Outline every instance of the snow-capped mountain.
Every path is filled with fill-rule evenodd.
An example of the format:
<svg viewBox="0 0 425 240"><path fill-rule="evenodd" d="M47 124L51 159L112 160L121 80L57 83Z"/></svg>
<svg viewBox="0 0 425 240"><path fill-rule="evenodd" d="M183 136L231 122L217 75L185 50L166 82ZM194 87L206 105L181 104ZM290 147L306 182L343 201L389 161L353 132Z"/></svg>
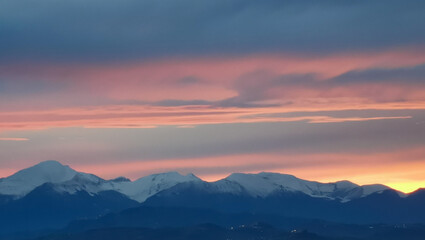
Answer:
<svg viewBox="0 0 425 240"><path fill-rule="evenodd" d="M18 231L27 231L63 227L71 221L82 219L95 218L123 210L123 217L145 218L137 212L137 207L157 208L161 209L167 207L188 209L192 208L207 209L228 213L253 213L300 218L362 223L391 222L425 222L423 218L425 211L423 205L424 191L405 195L383 185L372 185L360 186L348 181L340 181L332 183L323 183L303 180L291 175L272 173L247 174L237 173L215 182L205 182L192 174L182 175L176 172L172 172L150 175L134 181L121 177L109 181L88 173L78 172L55 161L46 161L18 172L9 177L0 179L0 216L9 216L0 220L0 234ZM397 210L389 219L387 215L388 208ZM411 217L404 214L412 209L419 209Z"/></svg>
<svg viewBox="0 0 425 240"><path fill-rule="evenodd" d="M377 192L381 192L390 188L384 185L370 185L360 186L349 181L341 181L330 183L323 183L312 181L303 180L291 175L275 173L262 172L257 174L251 174L235 173L225 178L214 183L218 186L216 188L223 192L241 192L245 191L252 196L257 197L265 197L278 192L282 191L297 192L301 192L313 197L322 197L332 199L336 199L345 202L354 199L364 197ZM404 194L399 192L400 196L404 196Z"/></svg>
<svg viewBox="0 0 425 240"><path fill-rule="evenodd" d="M84 191L91 195L99 194L99 192L112 190L120 193L135 201L143 202L148 198L162 191L182 183L192 182L197 183L206 183L200 185L209 187L211 191L224 193L239 194L247 194L253 197L266 197L272 194L280 192L300 192L313 197L317 197L334 199L345 202L358 198L364 197L377 192L381 192L390 188L383 185L372 185L360 186L348 181L340 181L332 183L325 183L303 180L291 175L275 173L268 173L264 172L256 174L251 174L235 173L221 180L211 183L204 182L193 174L183 175L176 172L171 172L151 175L132 181L123 177L110 180L105 180L92 174L78 172L56 161L46 161L32 167L22 170L7 178L0 179L0 195L12 195L15 199L23 197L37 187L49 182L57 192L74 194L80 191ZM401 197L404 194L399 193Z"/></svg>
<svg viewBox="0 0 425 240"><path fill-rule="evenodd" d="M150 175L139 179L133 182L129 181L109 181L102 186L102 188L110 190L115 190L123 194L136 201L141 202L145 201L149 197L161 191L169 188L174 186L179 183L190 182L195 181L197 182L202 180L192 174L182 175L176 172L169 172L167 173L163 173Z"/></svg>
<svg viewBox="0 0 425 240"><path fill-rule="evenodd" d="M34 166L20 171L9 177L0 179L0 195L12 195L16 199L24 196L36 188L46 183L52 184L53 189L59 192L73 194L80 191L84 191L91 195L99 194L97 193L110 190L115 191L123 194L129 198L138 202L142 202L156 193L174 186L180 183L192 181L203 181L192 174L182 175L176 172L162 173L143 177L135 181L131 181L123 177L110 180L105 180L92 174L78 172L56 161L45 161Z"/></svg>
<svg viewBox="0 0 425 240"><path fill-rule="evenodd" d="M344 181L333 183L322 183L303 180L291 175L283 174L262 172L258 174L249 174L235 173L224 179L225 180L235 182L239 184L253 196L264 197L278 191L299 191L311 196L324 197L330 197L336 192L340 193L347 192L359 186L348 181Z"/></svg>
<svg viewBox="0 0 425 240"><path fill-rule="evenodd" d="M13 195L19 197L21 197L27 194L37 187L45 183L59 183L71 180L73 178L79 173L68 166L65 166L56 161L46 161L38 164L29 168L21 170L9 177L0 179L0 194L7 195Z"/></svg>
<svg viewBox="0 0 425 240"><path fill-rule="evenodd" d="M165 173L150 175L139 179L135 181L131 181L123 177L111 180L104 180L94 175L79 173L69 180L65 182L55 184L55 189L61 192L74 193L78 191L85 191L92 195L96 194L102 191L106 191L111 190L116 191L125 195L131 199L139 202L143 202L149 197L161 191L174 186L180 183L192 181L202 181L191 173L185 176L175 172L168 172L170 173Z"/></svg>

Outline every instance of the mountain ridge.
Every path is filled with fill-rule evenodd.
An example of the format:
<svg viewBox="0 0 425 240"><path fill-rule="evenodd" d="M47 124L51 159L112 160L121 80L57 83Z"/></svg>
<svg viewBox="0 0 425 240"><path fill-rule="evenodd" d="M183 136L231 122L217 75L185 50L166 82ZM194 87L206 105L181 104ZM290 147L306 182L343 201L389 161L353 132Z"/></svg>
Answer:
<svg viewBox="0 0 425 240"><path fill-rule="evenodd" d="M167 209L174 208L181 209L192 209L194 224L203 223L209 219L220 221L222 212L234 216L240 213L249 215L252 221L261 220L262 215L274 215L285 218L319 219L328 221L352 224L364 224L385 223L390 224L425 223L425 189L421 189L411 194L404 195L384 185L370 185L360 186L348 181L340 181L332 183L323 183L305 180L286 174L264 172L256 174L235 173L216 182L206 182L192 174L183 175L177 172L153 174L132 181L123 177L107 180L92 174L78 172L58 162L48 161L22 170L11 176L0 180L0 216L6 216L0 220L0 235L23 231L30 231L63 227L72 221L88 219L103 219L104 215L115 216L107 221L117 222L118 218L126 219L126 215L121 215L121 211L128 212L132 216L150 221L154 218L141 214L132 208L142 207L162 209L164 219L157 218L158 222L177 224L183 223L181 218L187 216L180 213L171 216ZM219 213L209 218L199 218L206 212L195 209L213 210ZM21 195L6 195L11 186L16 186L15 191ZM279 223L270 218L271 222Z"/></svg>
<svg viewBox="0 0 425 240"><path fill-rule="evenodd" d="M207 182L191 173L183 175L175 171L155 174L142 177L132 181L124 177L120 177L110 180L106 180L95 175L76 171L68 166L64 165L57 161L49 160L19 171L8 177L0 179L0 195L11 196L16 199L21 198L39 186L45 183L53 183L56 190L62 192L73 193L83 190L93 195L103 191L113 190L125 195L131 199L141 203L157 193L170 188L180 183L189 182ZM301 192L312 197L326 198L343 202L347 202L355 199L364 197L377 192L381 192L392 188L381 184L363 185L358 185L347 180L343 180L335 182L323 183L316 181L311 181L298 178L293 175L269 172L261 172L259 173L233 173L222 179L208 183L214 186L215 191L239 194L247 194L258 197L266 197L276 192L282 191L297 192ZM402 198L408 195L398 191L397 192Z"/></svg>

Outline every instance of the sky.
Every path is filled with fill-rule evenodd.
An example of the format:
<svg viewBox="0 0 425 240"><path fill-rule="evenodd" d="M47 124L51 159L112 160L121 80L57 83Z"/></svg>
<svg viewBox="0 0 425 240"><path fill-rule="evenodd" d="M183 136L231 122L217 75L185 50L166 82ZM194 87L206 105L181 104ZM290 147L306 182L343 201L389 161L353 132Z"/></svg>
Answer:
<svg viewBox="0 0 425 240"><path fill-rule="evenodd" d="M2 0L0 4L0 177L6 177L21 169L46 160L56 160L77 170L92 173L107 179L122 176L134 179L153 173L177 171L183 174L192 173L208 181L220 179L234 172L256 173L264 171L291 174L304 179L326 182L346 179L359 184L382 183L407 193L425 186L425 30L424 0L268 0L264 1L244 0L71 0Z"/></svg>

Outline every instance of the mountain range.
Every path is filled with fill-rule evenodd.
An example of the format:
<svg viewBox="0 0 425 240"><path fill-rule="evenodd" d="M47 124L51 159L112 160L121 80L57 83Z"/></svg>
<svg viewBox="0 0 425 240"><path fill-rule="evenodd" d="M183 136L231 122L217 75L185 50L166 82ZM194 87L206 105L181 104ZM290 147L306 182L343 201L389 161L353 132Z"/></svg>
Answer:
<svg viewBox="0 0 425 240"><path fill-rule="evenodd" d="M56 161L45 161L0 180L0 237L9 236L17 233L45 231L49 229L65 229L75 232L101 228L150 227L156 228L169 227L188 227L206 223L224 227L238 226L255 222L264 222L280 229L311 228L311 221L320 221L322 227L331 223L346 224L425 224L425 190L420 189L410 194L405 194L380 184L361 186L348 181L325 183L303 180L291 175L265 172L254 174L235 173L223 179L213 182L206 182L192 174L183 175L173 172L149 175L133 181L123 177L110 180L106 180L91 174L79 172Z"/></svg>
<svg viewBox="0 0 425 240"><path fill-rule="evenodd" d="M266 197L279 192L300 192L312 197L323 198L345 202L364 197L379 192L391 189L388 187L380 184L360 186L348 181L340 181L332 183L322 183L311 181L303 180L291 175L284 174L263 172L258 174L251 174L235 173L221 180L214 182L206 182L192 174L182 175L176 172L172 172L149 175L132 181L124 177L120 177L112 180L105 180L92 174L78 172L56 161L45 161L29 168L20 171L6 178L0 179L0 193L3 197L7 197L13 199L18 199L24 197L38 187L44 184L49 183L56 192L63 193L74 194L80 191L86 192L92 196L104 191L115 191L120 193L137 202L142 203L148 198L162 191L181 183L204 184L210 191L218 193L231 193L237 195L248 195L254 197ZM407 196L400 192L396 192L402 197Z"/></svg>

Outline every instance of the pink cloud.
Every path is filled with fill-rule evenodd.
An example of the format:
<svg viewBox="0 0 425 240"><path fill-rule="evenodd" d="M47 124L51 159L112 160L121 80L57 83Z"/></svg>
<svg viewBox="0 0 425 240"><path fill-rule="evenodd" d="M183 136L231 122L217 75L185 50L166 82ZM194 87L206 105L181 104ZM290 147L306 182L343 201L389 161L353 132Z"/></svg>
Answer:
<svg viewBox="0 0 425 240"><path fill-rule="evenodd" d="M350 105L337 106L337 104L329 107L317 107L313 105L306 106L251 108L211 108L207 106L184 106L180 107L142 106L129 105L117 106L104 106L84 108L71 108L37 111L0 112L0 130L47 129L47 128L66 127L107 128L148 128L165 125L186 126L193 126L205 124L238 123L269 122L281 122L304 121L312 123L323 123L353 121L363 121L393 119L403 119L410 118L410 116L402 116L350 117L341 118L326 116L319 116L314 114L298 117L279 117L271 116L271 114L285 113L305 111L332 110L365 109L425 109L425 104L419 103L398 104L355 105L352 101Z"/></svg>
<svg viewBox="0 0 425 240"><path fill-rule="evenodd" d="M232 87L235 81L246 74L258 71L270 72L275 76L293 74L313 74L320 79L331 78L349 71L373 68L388 68L407 67L425 63L425 48L406 48L375 52L352 52L322 56L316 56L281 54L255 55L240 57L209 57L162 59L146 62L131 62L124 64L54 64L50 63L40 64L35 63L19 64L0 67L0 73L4 76L12 76L17 79L25 79L30 82L37 78L52 83L63 82L66 88L55 93L49 93L58 100L73 97L77 98L83 95L91 101L101 101L105 99L124 100L160 101L166 99L177 99L184 100L201 99L211 101L215 101L236 96L237 92ZM194 79L187 82L181 81L188 78Z"/></svg>
<svg viewBox="0 0 425 240"><path fill-rule="evenodd" d="M327 116L286 117L279 118L264 117L268 114L307 111L345 110L354 109L425 109L425 87L411 84L395 83L380 83L332 84L327 79L349 71L380 67L390 68L412 66L425 63L425 48L407 48L373 52L353 52L322 56L293 55L285 54L243 56L245 57L210 57L163 59L147 62L135 62L123 64L22 64L7 66L0 66L0 75L13 77L20 81L38 81L32 79L43 79L43 83L48 85L60 82L56 89L37 95L0 96L0 109L4 109L0 114L0 131L16 129L42 129L56 127L71 127L75 126L104 128L137 127L143 128L163 125L194 126L202 124L264 122L293 121L306 121L314 123L375 120L405 118L410 116L393 116L389 117L375 116L367 118L334 118ZM312 74L316 77L300 84L298 79L276 83L272 79L286 74ZM167 106L161 101L174 99L179 106ZM245 104L251 104L249 109L242 106ZM263 74L254 74L254 77L246 77L258 72ZM190 105L196 101L201 105Z"/></svg>
<svg viewBox="0 0 425 240"><path fill-rule="evenodd" d="M21 138L5 137L0 137L0 141L27 141L30 139L26 138Z"/></svg>

